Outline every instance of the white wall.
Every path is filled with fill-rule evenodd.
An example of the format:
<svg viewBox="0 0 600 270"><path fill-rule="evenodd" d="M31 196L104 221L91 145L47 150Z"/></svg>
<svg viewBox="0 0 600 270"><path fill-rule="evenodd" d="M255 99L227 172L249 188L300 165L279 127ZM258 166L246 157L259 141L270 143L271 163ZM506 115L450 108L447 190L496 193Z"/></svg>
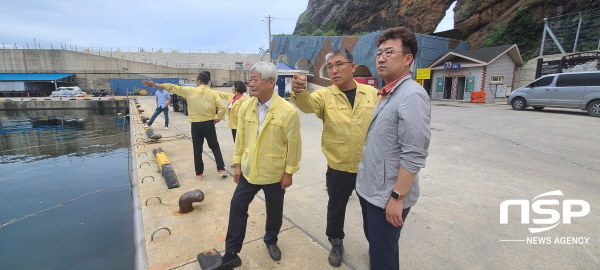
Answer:
<svg viewBox="0 0 600 270"><path fill-rule="evenodd" d="M515 65L511 58L506 54L504 54L494 61L487 66L486 82L484 86L486 93L486 97L488 97L485 102L491 102L495 96L496 89L494 84L491 84L491 76L504 76L503 87L512 87L514 90L513 82L515 67Z"/></svg>
<svg viewBox="0 0 600 270"><path fill-rule="evenodd" d="M21 91L25 90L25 83L23 82L0 82L0 91L13 91L11 90Z"/></svg>
<svg viewBox="0 0 600 270"><path fill-rule="evenodd" d="M537 62L540 57L538 57L528 61L525 65L519 68L517 77L516 77L514 86L513 90L519 87L526 85L535 80L536 71L537 67ZM571 53L567 54L546 55L541 58L545 61L561 60L565 56L570 54Z"/></svg>

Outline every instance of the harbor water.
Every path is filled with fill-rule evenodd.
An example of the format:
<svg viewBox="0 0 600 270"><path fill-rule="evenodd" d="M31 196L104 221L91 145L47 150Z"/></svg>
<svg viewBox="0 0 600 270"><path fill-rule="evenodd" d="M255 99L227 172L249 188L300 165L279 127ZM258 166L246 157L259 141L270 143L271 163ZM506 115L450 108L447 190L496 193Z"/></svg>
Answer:
<svg viewBox="0 0 600 270"><path fill-rule="evenodd" d="M124 112L111 109L98 110L62 110L0 111L0 269L134 269L133 213L130 175L130 141L129 124Z"/></svg>

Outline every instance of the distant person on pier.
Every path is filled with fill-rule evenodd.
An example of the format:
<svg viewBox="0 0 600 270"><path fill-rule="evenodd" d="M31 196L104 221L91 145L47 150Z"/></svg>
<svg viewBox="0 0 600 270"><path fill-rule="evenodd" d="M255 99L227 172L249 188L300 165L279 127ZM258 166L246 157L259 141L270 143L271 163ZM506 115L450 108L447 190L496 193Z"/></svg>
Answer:
<svg viewBox="0 0 600 270"><path fill-rule="evenodd" d="M144 125L144 127L148 127L152 126L153 123L158 115L162 112L164 113L165 123L164 127L168 130L169 119L168 115L169 109L169 104L171 104L172 99L171 101L170 93L164 89L160 89L155 92L156 102L156 106L157 106L155 111L148 123ZM104 89L101 90L104 91Z"/></svg>
<svg viewBox="0 0 600 270"><path fill-rule="evenodd" d="M219 176L226 177L225 165L222 156L216 133L215 124L219 122L223 118L226 108L219 95L208 87L209 78L206 73L201 73L197 76L196 87L187 87L166 83L167 84L155 83L151 79L142 80L144 85L150 87L155 87L161 89L165 89L172 93L183 97L187 100L188 108L188 118L191 125L191 129L194 155L194 159L196 178L200 180L204 179L204 164L202 159L204 139L206 138L209 147L212 151L215 159Z"/></svg>

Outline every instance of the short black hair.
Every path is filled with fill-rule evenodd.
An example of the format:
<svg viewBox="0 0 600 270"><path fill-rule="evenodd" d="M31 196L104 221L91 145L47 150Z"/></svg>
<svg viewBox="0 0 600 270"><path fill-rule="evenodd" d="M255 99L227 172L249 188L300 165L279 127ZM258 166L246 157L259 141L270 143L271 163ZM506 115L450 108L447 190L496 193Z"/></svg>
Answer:
<svg viewBox="0 0 600 270"><path fill-rule="evenodd" d="M241 81L234 81L234 87L237 92L242 94L247 92L247 88L245 84Z"/></svg>
<svg viewBox="0 0 600 270"><path fill-rule="evenodd" d="M413 31L405 27L395 27L397 28L392 28L384 30L377 39L376 44L378 48L383 42L392 39L400 39L402 42L404 53L409 53L416 57L418 50L418 46L416 36Z"/></svg>
<svg viewBox="0 0 600 270"><path fill-rule="evenodd" d="M209 75L203 72L201 73L197 76L197 80L201 82L202 84L207 85L208 85L209 81Z"/></svg>

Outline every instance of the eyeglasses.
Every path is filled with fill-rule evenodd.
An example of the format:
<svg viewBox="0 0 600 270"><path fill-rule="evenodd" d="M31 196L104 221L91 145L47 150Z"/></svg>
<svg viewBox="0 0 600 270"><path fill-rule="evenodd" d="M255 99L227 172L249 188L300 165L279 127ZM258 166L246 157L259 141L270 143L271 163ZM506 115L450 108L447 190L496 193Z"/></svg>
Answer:
<svg viewBox="0 0 600 270"><path fill-rule="evenodd" d="M332 71L335 67L337 70L341 70L339 69L344 65L348 63L353 63L349 61L346 62L338 62L333 65L327 65L327 67L326 67L328 71Z"/></svg>
<svg viewBox="0 0 600 270"><path fill-rule="evenodd" d="M393 49L387 49L389 50L381 51L377 51L377 52L374 56L375 59L379 59L383 54L384 58L390 58L394 53L398 52ZM411 54L409 53L403 52L399 52L405 54Z"/></svg>

